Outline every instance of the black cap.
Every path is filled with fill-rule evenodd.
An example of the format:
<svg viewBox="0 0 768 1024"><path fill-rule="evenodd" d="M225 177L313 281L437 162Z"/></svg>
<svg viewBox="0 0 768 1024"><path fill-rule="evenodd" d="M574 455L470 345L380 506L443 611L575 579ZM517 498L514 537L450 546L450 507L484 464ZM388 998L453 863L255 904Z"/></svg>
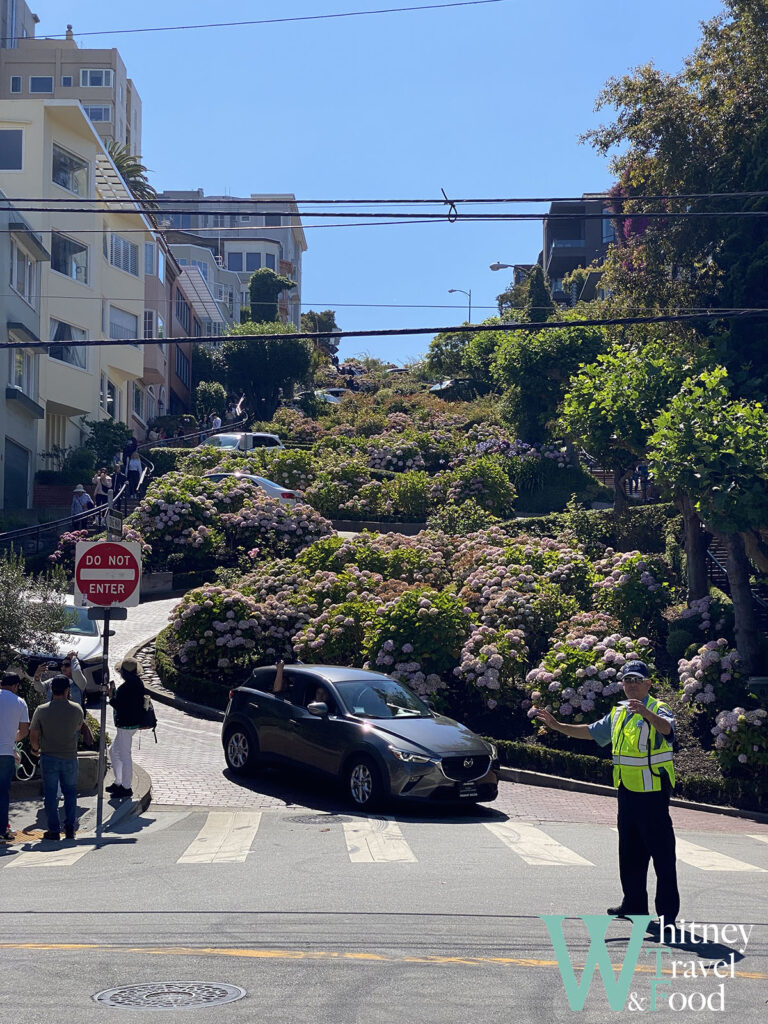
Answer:
<svg viewBox="0 0 768 1024"><path fill-rule="evenodd" d="M70 687L71 683L67 676L60 674L56 674L51 681L51 691L53 695L63 695Z"/></svg>
<svg viewBox="0 0 768 1024"><path fill-rule="evenodd" d="M650 679L650 673L648 667L644 662L638 660L636 661L627 661L619 673L618 677L620 681L629 676L634 676L646 679Z"/></svg>

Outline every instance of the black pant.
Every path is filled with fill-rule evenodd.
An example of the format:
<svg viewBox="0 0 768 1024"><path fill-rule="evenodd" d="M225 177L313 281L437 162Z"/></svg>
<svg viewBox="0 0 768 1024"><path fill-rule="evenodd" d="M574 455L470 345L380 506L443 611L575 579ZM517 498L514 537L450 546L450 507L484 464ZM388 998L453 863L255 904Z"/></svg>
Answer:
<svg viewBox="0 0 768 1024"><path fill-rule="evenodd" d="M664 772L662 776L663 790L652 792L633 792L620 785L618 792L619 869L623 893L622 908L625 913L648 914L647 876L649 861L653 860L657 881L655 901L656 914L664 917L666 922L674 922L679 911L680 902L676 873L675 837L669 810L670 788Z"/></svg>

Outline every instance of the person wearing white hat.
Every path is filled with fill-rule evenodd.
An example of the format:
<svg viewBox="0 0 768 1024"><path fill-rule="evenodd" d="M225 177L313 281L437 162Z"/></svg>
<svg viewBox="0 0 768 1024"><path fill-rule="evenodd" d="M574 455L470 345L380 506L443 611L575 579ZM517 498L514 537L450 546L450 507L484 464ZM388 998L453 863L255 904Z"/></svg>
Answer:
<svg viewBox="0 0 768 1024"><path fill-rule="evenodd" d="M95 507L94 503L91 497L87 492L82 484L78 484L74 489L72 499L71 514L73 518L73 529L75 526L78 518Z"/></svg>

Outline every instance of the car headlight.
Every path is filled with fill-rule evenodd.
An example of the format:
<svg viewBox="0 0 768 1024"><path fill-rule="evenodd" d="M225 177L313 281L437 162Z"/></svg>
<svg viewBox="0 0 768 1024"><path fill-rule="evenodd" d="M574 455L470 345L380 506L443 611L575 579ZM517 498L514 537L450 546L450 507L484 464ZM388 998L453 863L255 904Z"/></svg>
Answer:
<svg viewBox="0 0 768 1024"><path fill-rule="evenodd" d="M399 760L403 762L415 764L437 764L437 759L407 751L402 750L389 744L389 751Z"/></svg>
<svg viewBox="0 0 768 1024"><path fill-rule="evenodd" d="M492 761L498 761L498 750L494 743L488 742L487 744L489 748Z"/></svg>

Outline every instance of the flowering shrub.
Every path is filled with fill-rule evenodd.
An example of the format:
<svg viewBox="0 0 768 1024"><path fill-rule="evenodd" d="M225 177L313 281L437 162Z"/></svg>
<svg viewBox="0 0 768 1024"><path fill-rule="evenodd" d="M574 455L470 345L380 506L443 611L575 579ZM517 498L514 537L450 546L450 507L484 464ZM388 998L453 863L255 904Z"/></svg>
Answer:
<svg viewBox="0 0 768 1024"><path fill-rule="evenodd" d="M415 442L404 439L400 434L392 434L384 434L370 440L366 447L368 466L372 468L402 472L406 470L422 469L426 466L418 446Z"/></svg>
<svg viewBox="0 0 768 1024"><path fill-rule="evenodd" d="M268 497L257 488L252 493L237 511L223 513L220 518L229 548L245 547L252 558L262 560L269 557L288 557L297 553L315 540L332 534L331 523L308 505L302 503L292 507L280 503Z"/></svg>
<svg viewBox="0 0 768 1024"><path fill-rule="evenodd" d="M524 633L520 630L497 630L480 624L473 629L461 650L459 665L453 669L454 676L466 683L481 690L488 708L492 710L500 704L511 707L519 704L528 656Z"/></svg>
<svg viewBox="0 0 768 1024"><path fill-rule="evenodd" d="M449 484L444 500L458 505L470 498L474 499L483 507L497 516L504 518L512 516L516 495L515 489L497 458L493 456L484 456L472 460L452 471L449 476Z"/></svg>
<svg viewBox="0 0 768 1024"><path fill-rule="evenodd" d="M167 474L149 487L146 495L126 522L129 528L134 529L151 548L146 558L151 567L164 566L170 557L178 554L184 558L184 568L213 563L216 550L222 537L215 527L219 511L212 497L218 486L210 481L174 472Z"/></svg>
<svg viewBox="0 0 768 1024"><path fill-rule="evenodd" d="M497 517L480 506L475 499L468 499L461 504L447 503L427 518L427 527L431 530L438 530L453 536L464 536L486 528L499 521Z"/></svg>
<svg viewBox="0 0 768 1024"><path fill-rule="evenodd" d="M669 605L672 599L670 571L664 559L657 555L646 555L636 551L619 553L608 547L604 558L593 563L598 578L594 584L595 602L596 606L617 618L624 630L631 631L642 629L658 630L662 609Z"/></svg>
<svg viewBox="0 0 768 1024"><path fill-rule="evenodd" d="M731 709L722 711L717 716L715 725L711 731L715 738L715 755L724 770L763 776L768 765L768 712L764 709L745 710L742 706Z"/></svg>
<svg viewBox="0 0 768 1024"><path fill-rule="evenodd" d="M419 588L410 590L395 600L377 608L365 640L364 652L368 659L367 667L385 672L410 686L420 695L433 693L446 685L445 680L456 663L470 626L463 603L454 593Z"/></svg>
<svg viewBox="0 0 768 1024"><path fill-rule="evenodd" d="M304 496L306 502L322 513L331 516L336 516L342 506L356 495L363 486L371 482L371 477L367 466L360 459L345 459L332 468L325 467L306 490Z"/></svg>
<svg viewBox="0 0 768 1024"><path fill-rule="evenodd" d="M316 461L311 452L307 450L289 449L270 452L267 457L265 469L261 474L288 488L302 492L313 482L316 477L318 469Z"/></svg>
<svg viewBox="0 0 768 1024"><path fill-rule="evenodd" d="M723 638L716 641L710 641L703 645L690 660L682 659L678 662L678 674L682 690L681 701L697 706L711 705L716 702L720 705L740 694L744 677L740 669L740 658L737 651L728 648L727 640Z"/></svg>
<svg viewBox="0 0 768 1024"><path fill-rule="evenodd" d="M340 602L314 618L293 637L293 646L296 656L309 663L318 663L353 666L359 662L366 630L373 616L376 607L374 603L355 600Z"/></svg>
<svg viewBox="0 0 768 1024"><path fill-rule="evenodd" d="M623 690L616 676L627 660L643 659L652 671L650 640L644 636L635 641L618 633L600 637L593 633L585 633L580 624L561 639L556 640L539 665L526 676L531 706L527 717L535 719L537 707L544 707L558 717L569 722L595 721L607 713L616 702L614 697Z"/></svg>
<svg viewBox="0 0 768 1024"><path fill-rule="evenodd" d="M74 576L76 543L90 539L89 530L82 530L66 532L60 536L56 550L48 556L48 562L63 569L68 577Z"/></svg>

